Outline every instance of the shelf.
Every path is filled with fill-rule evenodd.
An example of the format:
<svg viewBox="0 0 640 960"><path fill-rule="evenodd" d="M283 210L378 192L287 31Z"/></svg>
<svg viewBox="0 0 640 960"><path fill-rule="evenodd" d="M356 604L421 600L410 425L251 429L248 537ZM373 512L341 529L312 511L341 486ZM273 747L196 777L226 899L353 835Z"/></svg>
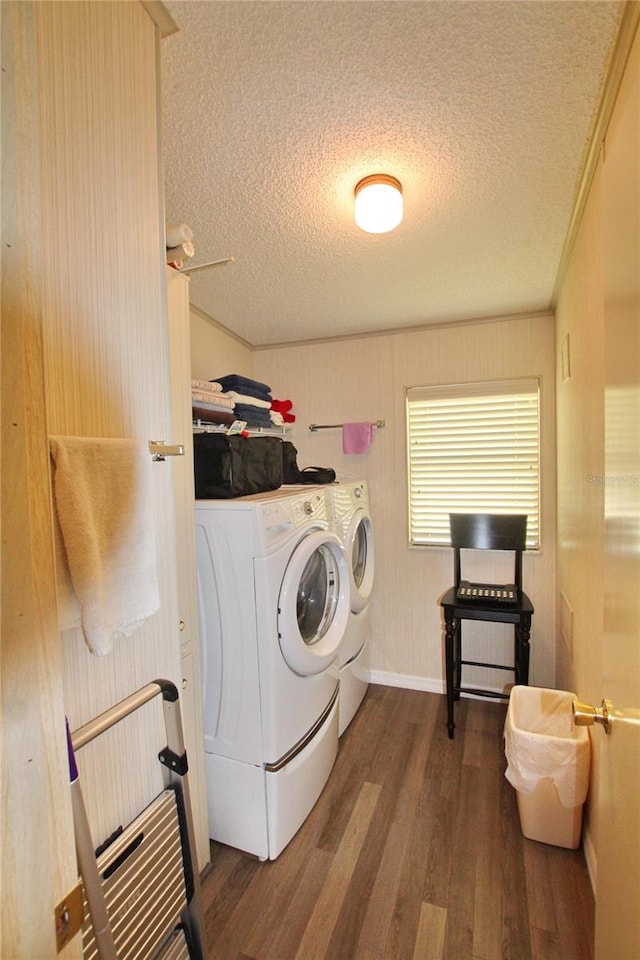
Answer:
<svg viewBox="0 0 640 960"><path fill-rule="evenodd" d="M274 425L272 428L254 426L246 428L245 432L253 436L272 436L284 438L289 436L291 432L290 428L286 427L279 427ZM227 433L229 424L213 424L194 419L193 424L193 433Z"/></svg>

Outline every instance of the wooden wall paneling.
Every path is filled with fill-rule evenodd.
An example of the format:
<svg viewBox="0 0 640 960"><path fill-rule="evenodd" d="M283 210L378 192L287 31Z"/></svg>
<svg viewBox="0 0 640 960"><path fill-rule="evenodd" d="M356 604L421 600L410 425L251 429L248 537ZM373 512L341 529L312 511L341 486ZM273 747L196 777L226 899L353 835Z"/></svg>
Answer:
<svg viewBox="0 0 640 960"><path fill-rule="evenodd" d="M77 876L71 811L54 572L53 533L50 504L47 429L44 399L40 273L41 244L38 121L33 4L2 4L2 326L1 330L2 382L2 612L1 656L2 754L2 918L0 926L0 956L8 958L36 958L56 956L54 907L75 885ZM81 942L76 936L61 954L70 960L81 956Z"/></svg>
<svg viewBox="0 0 640 960"><path fill-rule="evenodd" d="M44 351L46 404L50 434L169 440L169 372L160 213L157 29L140 3L52 3L36 5L42 170L43 280ZM172 462L153 463L152 488L158 578L162 608L129 638L115 641L112 654L101 659L91 655L78 630L63 631L65 707L74 728L153 679L163 676L181 686L174 551ZM127 823L162 787L156 748L163 732L158 709L152 704L83 750L78 757L90 822L97 843L121 823Z"/></svg>

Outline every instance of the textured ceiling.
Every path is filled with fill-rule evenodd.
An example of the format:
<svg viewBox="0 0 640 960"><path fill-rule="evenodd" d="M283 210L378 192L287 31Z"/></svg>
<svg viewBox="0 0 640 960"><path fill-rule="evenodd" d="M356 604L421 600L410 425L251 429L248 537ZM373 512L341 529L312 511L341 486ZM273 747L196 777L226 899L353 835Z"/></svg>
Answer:
<svg viewBox="0 0 640 960"><path fill-rule="evenodd" d="M195 264L232 255L236 262L192 273L190 298L196 306L253 345L358 334L445 321L547 310L621 10L616 2L553 0L495 2L374 0L272 2L176 0L165 4L180 30L162 42L164 153L167 223L188 222L194 231ZM393 174L403 183L405 218L393 234L363 234L353 222L353 190L359 179L375 171Z"/></svg>

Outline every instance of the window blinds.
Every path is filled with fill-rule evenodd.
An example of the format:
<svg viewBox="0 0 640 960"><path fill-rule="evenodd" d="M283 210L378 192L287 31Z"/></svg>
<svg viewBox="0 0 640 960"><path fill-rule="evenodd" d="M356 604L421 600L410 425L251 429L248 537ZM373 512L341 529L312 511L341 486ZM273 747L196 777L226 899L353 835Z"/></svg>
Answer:
<svg viewBox="0 0 640 960"><path fill-rule="evenodd" d="M527 549L536 549L540 546L539 383L537 379L411 388L407 390L407 416L410 542L416 545L446 545L450 543L449 512L527 514Z"/></svg>

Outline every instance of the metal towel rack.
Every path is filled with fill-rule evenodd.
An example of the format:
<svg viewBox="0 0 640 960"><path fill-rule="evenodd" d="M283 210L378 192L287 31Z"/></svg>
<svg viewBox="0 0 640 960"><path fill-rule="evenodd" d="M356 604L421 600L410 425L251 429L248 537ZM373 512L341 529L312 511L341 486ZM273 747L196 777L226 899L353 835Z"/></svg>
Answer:
<svg viewBox="0 0 640 960"><path fill-rule="evenodd" d="M341 429L345 424L309 424L309 430L313 432L326 429ZM379 429L385 427L385 420L371 421L371 426Z"/></svg>

